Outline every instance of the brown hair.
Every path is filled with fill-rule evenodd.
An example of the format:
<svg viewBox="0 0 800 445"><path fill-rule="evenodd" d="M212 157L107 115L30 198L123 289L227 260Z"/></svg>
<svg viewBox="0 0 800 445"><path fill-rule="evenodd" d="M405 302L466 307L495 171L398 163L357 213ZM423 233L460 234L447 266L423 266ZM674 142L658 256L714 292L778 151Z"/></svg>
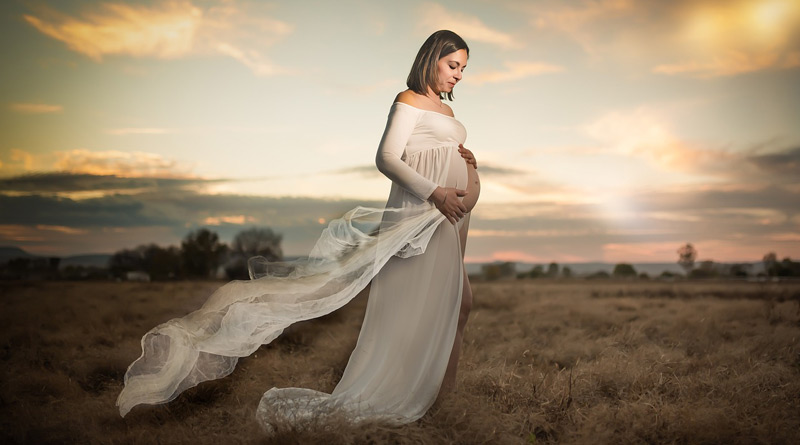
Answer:
<svg viewBox="0 0 800 445"><path fill-rule="evenodd" d="M426 95L428 87L435 91L436 84L438 83L438 75L437 66L438 60L447 55L462 49L466 50L469 57L469 49L465 41L454 32L447 30L441 30L433 33L423 44L419 50L409 73L406 84L410 90L422 95ZM454 100L452 91L448 93L439 93L440 99Z"/></svg>

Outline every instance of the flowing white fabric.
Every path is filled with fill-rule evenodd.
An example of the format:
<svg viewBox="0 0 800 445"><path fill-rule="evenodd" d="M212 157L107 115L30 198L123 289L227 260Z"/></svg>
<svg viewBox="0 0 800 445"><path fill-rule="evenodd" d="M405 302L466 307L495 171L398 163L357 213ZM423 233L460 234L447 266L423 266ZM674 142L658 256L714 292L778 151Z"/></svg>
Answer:
<svg viewBox="0 0 800 445"><path fill-rule="evenodd" d="M123 417L136 405L169 402L183 391L204 381L224 377L232 372L239 357L249 356L261 345L271 342L291 323L323 316L343 306L372 281L366 313L357 344L340 381L331 394L300 388L269 389L262 398L256 415L267 430L276 423L314 418L329 412L345 413L354 420L381 419L396 423L412 422L422 416L436 399L454 342L460 306L464 271L458 229L469 221L468 215L454 226L426 199L437 186L466 188L467 166L456 149L466 138L466 130L455 118L398 103L393 104L376 160L379 169L394 182L385 209L357 207L327 226L307 259L272 264L257 256L248 261L251 280L234 280L217 289L199 310L159 325L142 338L142 355L130 365L125 376L125 386L116 402Z"/></svg>

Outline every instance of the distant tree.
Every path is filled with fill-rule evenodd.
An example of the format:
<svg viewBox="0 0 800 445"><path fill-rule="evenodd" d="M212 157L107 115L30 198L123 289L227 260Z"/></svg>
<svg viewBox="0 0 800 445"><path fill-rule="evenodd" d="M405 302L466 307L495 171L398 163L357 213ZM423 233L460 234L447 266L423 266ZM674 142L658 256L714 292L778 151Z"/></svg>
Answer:
<svg viewBox="0 0 800 445"><path fill-rule="evenodd" d="M780 264L779 276L788 277L796 277L800 276L800 262L792 261L789 257L785 257Z"/></svg>
<svg viewBox="0 0 800 445"><path fill-rule="evenodd" d="M687 277L693 268L698 252L691 243L688 243L677 250L677 252L679 255L678 263L686 272Z"/></svg>
<svg viewBox="0 0 800 445"><path fill-rule="evenodd" d="M769 276L778 276L778 258L775 252L770 252L765 254L763 258L764 267L765 273Z"/></svg>
<svg viewBox="0 0 800 445"><path fill-rule="evenodd" d="M263 228L253 227L240 232L234 237L231 247L231 261L226 265L225 269L229 279L249 279L249 274L247 262L251 257L258 256L262 256L271 262L275 261L279 261L283 259L283 254L281 246L282 235L274 232L271 228Z"/></svg>
<svg viewBox="0 0 800 445"><path fill-rule="evenodd" d="M482 270L484 278L488 281L492 281L496 280L500 278L500 269L498 264L494 264L483 265Z"/></svg>
<svg viewBox="0 0 800 445"><path fill-rule="evenodd" d="M606 279L610 278L610 274L608 272L604 271L601 270L593 273L587 276L587 279Z"/></svg>
<svg viewBox="0 0 800 445"><path fill-rule="evenodd" d="M646 272L640 272L638 276L639 279L642 280L650 280L650 277L648 273Z"/></svg>
<svg viewBox="0 0 800 445"><path fill-rule="evenodd" d="M750 264L733 264L728 268L728 273L730 276L743 278L749 275Z"/></svg>
<svg viewBox="0 0 800 445"><path fill-rule="evenodd" d="M715 262L708 260L710 261L702 261L698 268L692 270L689 274L689 278L694 279L704 279L716 277L718 274L717 268L714 263Z"/></svg>
<svg viewBox="0 0 800 445"><path fill-rule="evenodd" d="M211 276L215 272L221 258L227 251L227 246L219 242L219 238L217 234L205 228L201 228L188 234L181 243L181 259L182 269L187 276L207 278Z"/></svg>
<svg viewBox="0 0 800 445"><path fill-rule="evenodd" d="M176 246L171 246L164 248L153 243L148 245L140 246L142 254L144 269L150 276L151 280L161 280L177 278L181 273L181 250Z"/></svg>
<svg viewBox="0 0 800 445"><path fill-rule="evenodd" d="M680 276L680 275L667 270L665 270L659 275L658 279L661 280L669 281L673 281Z"/></svg>
<svg viewBox="0 0 800 445"><path fill-rule="evenodd" d="M144 260L141 249L123 249L116 252L108 259L108 268L113 277L123 277L128 271L144 270Z"/></svg>
<svg viewBox="0 0 800 445"><path fill-rule="evenodd" d="M800 262L792 261L790 257L785 257L783 260L779 261L777 256L773 251L764 256L763 262L764 262L765 273L769 276L776 277L793 277L800 276Z"/></svg>
<svg viewBox="0 0 800 445"><path fill-rule="evenodd" d="M532 278L538 278L544 275L543 267L541 265L537 265L530 271L529 276Z"/></svg>
<svg viewBox="0 0 800 445"><path fill-rule="evenodd" d="M115 252L109 260L108 267L112 276L123 277L129 272L140 271L146 272L152 280L161 280L175 278L181 275L181 252L176 246L162 247L154 243L140 245L133 249L125 249Z"/></svg>
<svg viewBox="0 0 800 445"><path fill-rule="evenodd" d="M10 259L7 263L4 271L8 278L15 279L21 279L28 278L29 270L30 272L32 262L30 258L20 257Z"/></svg>
<svg viewBox="0 0 800 445"><path fill-rule="evenodd" d="M570 267L566 266L565 265L562 269L561 273L562 277L567 278L571 278L572 276L572 271Z"/></svg>
<svg viewBox="0 0 800 445"><path fill-rule="evenodd" d="M507 277L514 277L515 275L516 266L514 262L505 262L501 263L486 264L482 266L482 272L484 277L487 281L491 281Z"/></svg>
<svg viewBox="0 0 800 445"><path fill-rule="evenodd" d="M559 273L559 267L557 263L553 262L551 262L548 266L547 272L546 276L553 278L557 277Z"/></svg>
<svg viewBox="0 0 800 445"><path fill-rule="evenodd" d="M619 263L615 265L613 270L612 275L617 278L632 278L637 276L637 273L635 269L631 264L625 263Z"/></svg>

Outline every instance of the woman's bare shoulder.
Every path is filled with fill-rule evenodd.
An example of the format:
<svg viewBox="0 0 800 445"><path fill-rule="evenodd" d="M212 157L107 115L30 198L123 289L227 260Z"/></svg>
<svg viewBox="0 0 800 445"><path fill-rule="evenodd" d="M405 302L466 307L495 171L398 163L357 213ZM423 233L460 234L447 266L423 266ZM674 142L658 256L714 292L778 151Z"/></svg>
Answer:
<svg viewBox="0 0 800 445"><path fill-rule="evenodd" d="M399 102L414 106L416 107L418 105L417 98L418 95L408 88L407 90L398 93L393 102Z"/></svg>

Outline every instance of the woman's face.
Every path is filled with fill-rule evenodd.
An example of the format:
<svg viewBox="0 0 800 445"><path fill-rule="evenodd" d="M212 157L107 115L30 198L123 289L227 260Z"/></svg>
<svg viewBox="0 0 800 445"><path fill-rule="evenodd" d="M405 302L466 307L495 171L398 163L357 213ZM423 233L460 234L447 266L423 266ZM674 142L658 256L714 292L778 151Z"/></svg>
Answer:
<svg viewBox="0 0 800 445"><path fill-rule="evenodd" d="M438 68L438 77L437 88L439 93L447 93L452 92L454 87L462 78L462 73L467 63L468 56L466 50L460 49L439 59L437 64Z"/></svg>

